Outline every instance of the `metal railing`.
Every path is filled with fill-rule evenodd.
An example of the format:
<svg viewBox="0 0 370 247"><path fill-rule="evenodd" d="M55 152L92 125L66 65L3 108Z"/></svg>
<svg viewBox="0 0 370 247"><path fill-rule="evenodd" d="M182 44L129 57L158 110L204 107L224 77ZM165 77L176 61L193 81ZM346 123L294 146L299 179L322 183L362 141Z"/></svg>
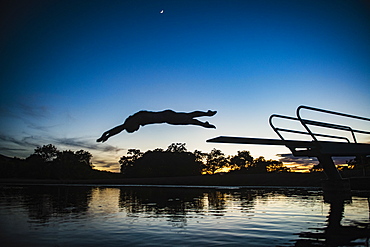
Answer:
<svg viewBox="0 0 370 247"><path fill-rule="evenodd" d="M344 140L349 143L351 143L349 139L343 136L331 135L323 133L314 133L308 126L316 126L324 128L350 132L354 143L357 143L357 141L355 133L366 134L370 135L369 131L354 129L350 126L336 124L305 119L301 118L301 110L303 109L313 111L344 117L360 120L366 121L370 122L370 118L367 118L348 114L331 111L302 105L298 107L296 111L297 117L293 117L276 114L271 115L269 119L269 123L272 128L282 140L286 140L281 133L282 132L293 133L303 135L308 135L312 137L313 141L318 141L317 137L322 137L334 139ZM298 130L282 128L276 127L273 123L273 118L279 118L294 121L298 121L303 126L306 131L302 131Z"/></svg>

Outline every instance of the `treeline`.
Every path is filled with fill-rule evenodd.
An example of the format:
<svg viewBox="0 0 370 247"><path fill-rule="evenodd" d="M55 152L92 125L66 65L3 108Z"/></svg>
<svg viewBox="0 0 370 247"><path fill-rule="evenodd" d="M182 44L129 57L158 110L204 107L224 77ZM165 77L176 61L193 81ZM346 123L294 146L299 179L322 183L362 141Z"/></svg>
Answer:
<svg viewBox="0 0 370 247"><path fill-rule="evenodd" d="M45 145L41 147L37 147L31 155L25 159L11 158L0 155L0 178L50 179L102 179L132 177L162 177L193 176L219 173L220 172L227 173L242 174L265 173L274 172L278 173L285 172L291 172L289 168L284 166L282 162L274 160L267 160L263 157L253 158L248 151L238 151L236 155L232 155L226 156L221 150L213 149L210 153L206 153L196 150L190 153L185 146L185 143L172 143L166 150L158 148L153 150L142 152L138 149L129 149L126 155L121 157L119 161L121 165L120 173L115 173L93 169L92 160L92 155L88 151L80 150L75 152L70 150L60 151L52 144ZM370 171L370 157L357 157L356 159L348 161L346 166L338 167L341 172L358 171L363 175L368 175ZM320 164L311 167L310 172L323 172Z"/></svg>
<svg viewBox="0 0 370 247"><path fill-rule="evenodd" d="M209 153L205 153L198 150L191 152L187 150L184 143L173 143L165 150L158 148L154 150L150 150L144 153L137 149L129 149L126 156L122 156L119 161L121 165L121 173L128 177L154 177L177 176L189 176L205 174L214 174L218 172L241 173L256 173L279 172L290 172L290 169L284 166L282 162L274 160L266 160L263 156L255 159L251 156L249 151L238 151L237 155L231 156L227 156L220 150L214 149Z"/></svg>
<svg viewBox="0 0 370 247"><path fill-rule="evenodd" d="M92 156L88 151L80 150L75 152L70 150L60 151L52 144L48 144L41 147L37 147L31 155L25 159L13 158L9 158L1 155L0 170L0 178L13 178L36 179L70 179L103 178L107 178L111 177L112 173L94 170L91 160Z"/></svg>

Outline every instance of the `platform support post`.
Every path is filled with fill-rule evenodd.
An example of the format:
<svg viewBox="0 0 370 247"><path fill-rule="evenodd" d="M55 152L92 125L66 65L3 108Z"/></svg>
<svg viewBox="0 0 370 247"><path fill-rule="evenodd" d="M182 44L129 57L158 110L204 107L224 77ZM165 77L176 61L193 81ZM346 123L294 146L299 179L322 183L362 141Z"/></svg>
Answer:
<svg viewBox="0 0 370 247"><path fill-rule="evenodd" d="M317 156L317 157L319 161L322 166L327 177L327 180L324 180L322 183L323 190L326 192L348 192L351 190L350 185L350 181L347 179L343 179L340 174L335 165L330 155L324 155L322 154Z"/></svg>
<svg viewBox="0 0 370 247"><path fill-rule="evenodd" d="M330 155L320 154L321 155L317 155L317 157L321 166L323 167L324 171L324 172L329 180L341 180L342 178L333 161L331 156Z"/></svg>

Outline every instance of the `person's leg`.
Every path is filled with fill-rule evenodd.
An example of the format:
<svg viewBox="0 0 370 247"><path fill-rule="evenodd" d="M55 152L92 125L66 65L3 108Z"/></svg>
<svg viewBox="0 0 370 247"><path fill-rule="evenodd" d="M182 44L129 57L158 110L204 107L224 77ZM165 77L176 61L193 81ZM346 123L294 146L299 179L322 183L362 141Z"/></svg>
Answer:
<svg viewBox="0 0 370 247"><path fill-rule="evenodd" d="M207 112L201 111L194 111L186 114L190 116L189 117L193 118L205 116L212 116L216 114L217 112L218 111L214 111L208 110Z"/></svg>
<svg viewBox="0 0 370 247"><path fill-rule="evenodd" d="M202 122L196 119L193 119L193 123L191 124L196 125L197 125L207 128L212 128L216 129L216 127L208 122L209 121L203 122Z"/></svg>
<svg viewBox="0 0 370 247"><path fill-rule="evenodd" d="M215 126L210 124L208 121L204 122L198 121L200 120L189 118L185 118L187 119L183 119L183 121L172 121L174 120L167 121L168 124L177 125L198 125L207 128L216 128Z"/></svg>

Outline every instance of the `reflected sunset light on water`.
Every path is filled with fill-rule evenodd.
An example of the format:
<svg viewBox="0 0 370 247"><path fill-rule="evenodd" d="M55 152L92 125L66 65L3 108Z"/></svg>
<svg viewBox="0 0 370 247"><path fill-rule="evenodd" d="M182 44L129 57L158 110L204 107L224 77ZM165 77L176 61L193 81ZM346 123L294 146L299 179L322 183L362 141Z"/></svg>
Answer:
<svg viewBox="0 0 370 247"><path fill-rule="evenodd" d="M187 246L191 245L214 246L292 246L300 242L321 244L330 242L330 230L338 223L338 232L342 229L351 229L351 241L345 242L343 246L353 242L366 244L369 221L369 198L365 196L354 196L331 202L326 202L321 191L306 189L254 189L231 187L223 189L219 187L197 188L171 187L115 187L58 186L2 186L0 200L0 220L5 223L1 227L1 238L11 246L49 246L57 244L59 246L115 246L119 245L140 246Z"/></svg>

